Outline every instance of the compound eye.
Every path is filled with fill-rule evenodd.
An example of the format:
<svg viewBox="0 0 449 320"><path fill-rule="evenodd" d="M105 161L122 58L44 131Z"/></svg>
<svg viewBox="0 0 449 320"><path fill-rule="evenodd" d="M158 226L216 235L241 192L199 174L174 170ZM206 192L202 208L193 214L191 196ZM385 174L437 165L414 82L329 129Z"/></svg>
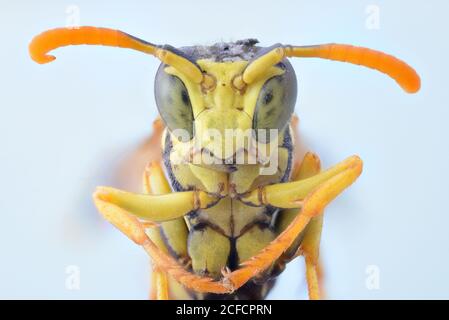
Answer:
<svg viewBox="0 0 449 320"><path fill-rule="evenodd" d="M297 88L296 87L296 78L294 74L290 76L287 72L282 75L273 77L266 81L261 90L257 99L253 121L253 127L256 131L256 136L259 142L270 143L270 129L274 129L280 132L285 129L294 110L296 99Z"/></svg>
<svg viewBox="0 0 449 320"><path fill-rule="evenodd" d="M188 91L181 79L173 75L168 74L162 68L158 72L155 81L155 95L157 107L162 118L170 131L183 140L190 140L193 136L193 112Z"/></svg>

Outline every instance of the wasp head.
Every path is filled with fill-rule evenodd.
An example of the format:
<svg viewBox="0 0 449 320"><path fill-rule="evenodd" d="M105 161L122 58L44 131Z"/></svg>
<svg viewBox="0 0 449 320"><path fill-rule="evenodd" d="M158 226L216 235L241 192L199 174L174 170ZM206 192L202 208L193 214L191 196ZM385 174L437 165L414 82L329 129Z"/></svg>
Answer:
<svg viewBox="0 0 449 320"><path fill-rule="evenodd" d="M203 75L203 82L197 83L173 66L162 63L157 73L155 83L155 97L160 114L170 131L180 142L190 144L192 160L199 163L209 157L216 164L236 165L239 160L243 162L252 157L260 162L264 159L257 156L258 145L268 143L286 128L294 109L297 91L296 77L292 66L285 58L274 64L267 64L257 76L249 81L244 80L245 71L274 47L264 48L256 46L257 40L250 39L229 43L219 43L206 47L186 47L179 50L182 55L198 68Z"/></svg>

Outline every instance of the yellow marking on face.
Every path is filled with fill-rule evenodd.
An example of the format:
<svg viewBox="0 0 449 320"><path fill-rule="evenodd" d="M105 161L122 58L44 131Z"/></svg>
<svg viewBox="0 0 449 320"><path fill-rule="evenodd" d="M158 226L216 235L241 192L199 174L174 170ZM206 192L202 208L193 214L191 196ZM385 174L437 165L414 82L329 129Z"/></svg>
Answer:
<svg viewBox="0 0 449 320"><path fill-rule="evenodd" d="M183 82L188 90L195 118L206 109L224 109L228 111L232 109L242 109L252 118L257 98L260 91L264 83L270 78L274 76L283 74L284 70L275 66L269 68L260 76L258 80L248 86L244 93L241 92L233 87L232 82L235 77L242 74L248 64L248 61L219 62L215 62L205 59L197 60L197 63L202 69L206 73L214 78L217 84L210 90L203 91L201 85L194 82L173 67L169 66L164 69L166 73L174 75L180 78Z"/></svg>
<svg viewBox="0 0 449 320"><path fill-rule="evenodd" d="M274 66L270 67L253 83L247 86L246 90L242 92L236 89L232 84L233 79L243 73L249 61L217 62L205 59L196 61L203 71L215 79L216 85L210 90L204 90L202 86L192 81L173 67L166 67L165 72L179 77L184 83L188 91L192 107L195 120L194 126L195 136L193 140L189 142L190 147L197 141L201 141L201 146L208 149L216 156L223 159L227 158L233 155L237 150L230 147L224 143L230 141L226 138L226 130L251 130L253 117L256 104L259 93L267 80L275 76L283 74L285 71L278 67ZM231 140L234 146L241 145L237 140L241 136L236 134ZM188 142L182 142L174 141L174 144L180 143L184 144ZM218 135L222 139L216 139Z"/></svg>

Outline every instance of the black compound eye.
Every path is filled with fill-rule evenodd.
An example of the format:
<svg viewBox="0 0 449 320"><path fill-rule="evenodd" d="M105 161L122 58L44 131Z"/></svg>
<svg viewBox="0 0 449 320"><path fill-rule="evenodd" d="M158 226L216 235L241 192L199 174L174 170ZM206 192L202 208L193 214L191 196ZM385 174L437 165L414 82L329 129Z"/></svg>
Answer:
<svg viewBox="0 0 449 320"><path fill-rule="evenodd" d="M291 66L286 66L286 72L282 75L273 77L266 81L261 90L257 99L253 121L253 127L256 131L256 136L260 142L269 142L270 129L275 129L280 132L286 127L291 116L294 110L296 99L297 90L296 83L296 78L292 69ZM260 134L265 133L263 138Z"/></svg>
<svg viewBox="0 0 449 320"><path fill-rule="evenodd" d="M185 132L185 137L183 134L183 138L187 137L189 141L193 136L193 113L188 91L181 79L175 76L168 74L163 70L166 69L162 66L157 73L155 81L155 94L156 102L160 115L171 132L181 133L180 128Z"/></svg>

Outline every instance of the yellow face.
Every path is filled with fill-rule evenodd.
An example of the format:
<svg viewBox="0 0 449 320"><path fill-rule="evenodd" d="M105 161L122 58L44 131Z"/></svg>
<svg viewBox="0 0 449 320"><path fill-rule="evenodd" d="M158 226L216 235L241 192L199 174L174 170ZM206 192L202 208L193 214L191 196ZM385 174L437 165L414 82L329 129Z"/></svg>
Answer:
<svg viewBox="0 0 449 320"><path fill-rule="evenodd" d="M236 154L241 154L245 162L254 163L255 152L248 152L257 148L254 137L250 136L258 129L284 129L293 111L296 94L296 80L289 70L283 65L270 66L257 79L242 90L236 87L235 79L241 76L248 64L248 61L216 62L204 59L196 61L199 66L213 81L213 85L206 89L200 84L195 83L172 66L166 66L158 72L164 73L156 78L156 97L159 110L171 133L179 138L179 129L183 129L189 133L189 137L174 139L178 149L185 155L189 155L191 161L198 163L205 162L209 163L215 160L230 164L235 162Z"/></svg>

